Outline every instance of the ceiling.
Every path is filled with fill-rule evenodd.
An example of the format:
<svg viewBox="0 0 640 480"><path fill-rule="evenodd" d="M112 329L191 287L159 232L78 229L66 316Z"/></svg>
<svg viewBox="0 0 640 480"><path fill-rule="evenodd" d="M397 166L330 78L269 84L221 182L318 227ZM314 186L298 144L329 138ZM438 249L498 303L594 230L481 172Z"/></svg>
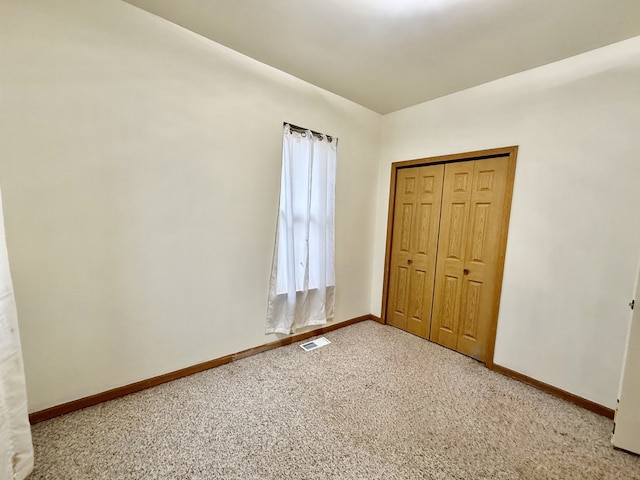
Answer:
<svg viewBox="0 0 640 480"><path fill-rule="evenodd" d="M128 2L251 57L351 100L380 113L390 112L629 38L640 35L640 0L209 0L127 0Z"/></svg>

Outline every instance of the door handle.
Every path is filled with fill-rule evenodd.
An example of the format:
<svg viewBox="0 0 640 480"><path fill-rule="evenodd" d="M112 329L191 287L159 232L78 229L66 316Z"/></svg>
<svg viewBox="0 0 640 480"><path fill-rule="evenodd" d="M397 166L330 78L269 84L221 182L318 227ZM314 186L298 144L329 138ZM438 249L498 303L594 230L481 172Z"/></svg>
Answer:
<svg viewBox="0 0 640 480"><path fill-rule="evenodd" d="M412 264L413 260L412 259L408 259L407 262L408 264Z"/></svg>
<svg viewBox="0 0 640 480"><path fill-rule="evenodd" d="M465 268L463 271L464 276L465 275L467 275L471 272L469 270Z"/></svg>

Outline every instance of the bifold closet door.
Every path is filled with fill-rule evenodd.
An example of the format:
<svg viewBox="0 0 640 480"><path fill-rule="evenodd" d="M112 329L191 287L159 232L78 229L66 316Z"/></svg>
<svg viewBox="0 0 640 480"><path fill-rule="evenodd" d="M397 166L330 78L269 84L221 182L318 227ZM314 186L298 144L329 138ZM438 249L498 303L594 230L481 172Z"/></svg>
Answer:
<svg viewBox="0 0 640 480"><path fill-rule="evenodd" d="M508 162L503 157L446 164L445 169L433 305L432 325L430 340L485 362L487 340L496 301L495 295L501 226L507 177Z"/></svg>
<svg viewBox="0 0 640 480"><path fill-rule="evenodd" d="M396 181L393 229L387 315L387 323L425 338L429 338L437 246L439 233L439 226L444 169L444 165L413 167L398 170Z"/></svg>

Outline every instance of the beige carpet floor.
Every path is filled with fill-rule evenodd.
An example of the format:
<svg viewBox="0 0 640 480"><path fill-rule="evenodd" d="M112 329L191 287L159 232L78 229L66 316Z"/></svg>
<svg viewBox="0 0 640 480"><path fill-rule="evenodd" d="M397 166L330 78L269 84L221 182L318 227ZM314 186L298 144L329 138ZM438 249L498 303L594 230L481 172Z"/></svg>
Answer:
<svg viewBox="0 0 640 480"><path fill-rule="evenodd" d="M612 449L610 442L612 421L491 371L475 361L394 328L367 321L325 335L333 343L310 353L293 344L33 426L37 466L30 479L533 479L640 479L640 457Z"/></svg>

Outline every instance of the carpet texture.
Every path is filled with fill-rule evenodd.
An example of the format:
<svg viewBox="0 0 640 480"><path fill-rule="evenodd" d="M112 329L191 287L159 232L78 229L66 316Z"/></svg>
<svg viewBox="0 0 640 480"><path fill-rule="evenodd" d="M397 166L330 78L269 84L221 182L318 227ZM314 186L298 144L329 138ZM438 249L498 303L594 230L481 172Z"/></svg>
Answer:
<svg viewBox="0 0 640 480"><path fill-rule="evenodd" d="M507 479L640 479L640 457L614 450L610 443L612 421L489 370L473 360L389 326L367 321L326 334L332 344L308 353L296 345L286 346L33 426L36 467L30 479Z"/></svg>

